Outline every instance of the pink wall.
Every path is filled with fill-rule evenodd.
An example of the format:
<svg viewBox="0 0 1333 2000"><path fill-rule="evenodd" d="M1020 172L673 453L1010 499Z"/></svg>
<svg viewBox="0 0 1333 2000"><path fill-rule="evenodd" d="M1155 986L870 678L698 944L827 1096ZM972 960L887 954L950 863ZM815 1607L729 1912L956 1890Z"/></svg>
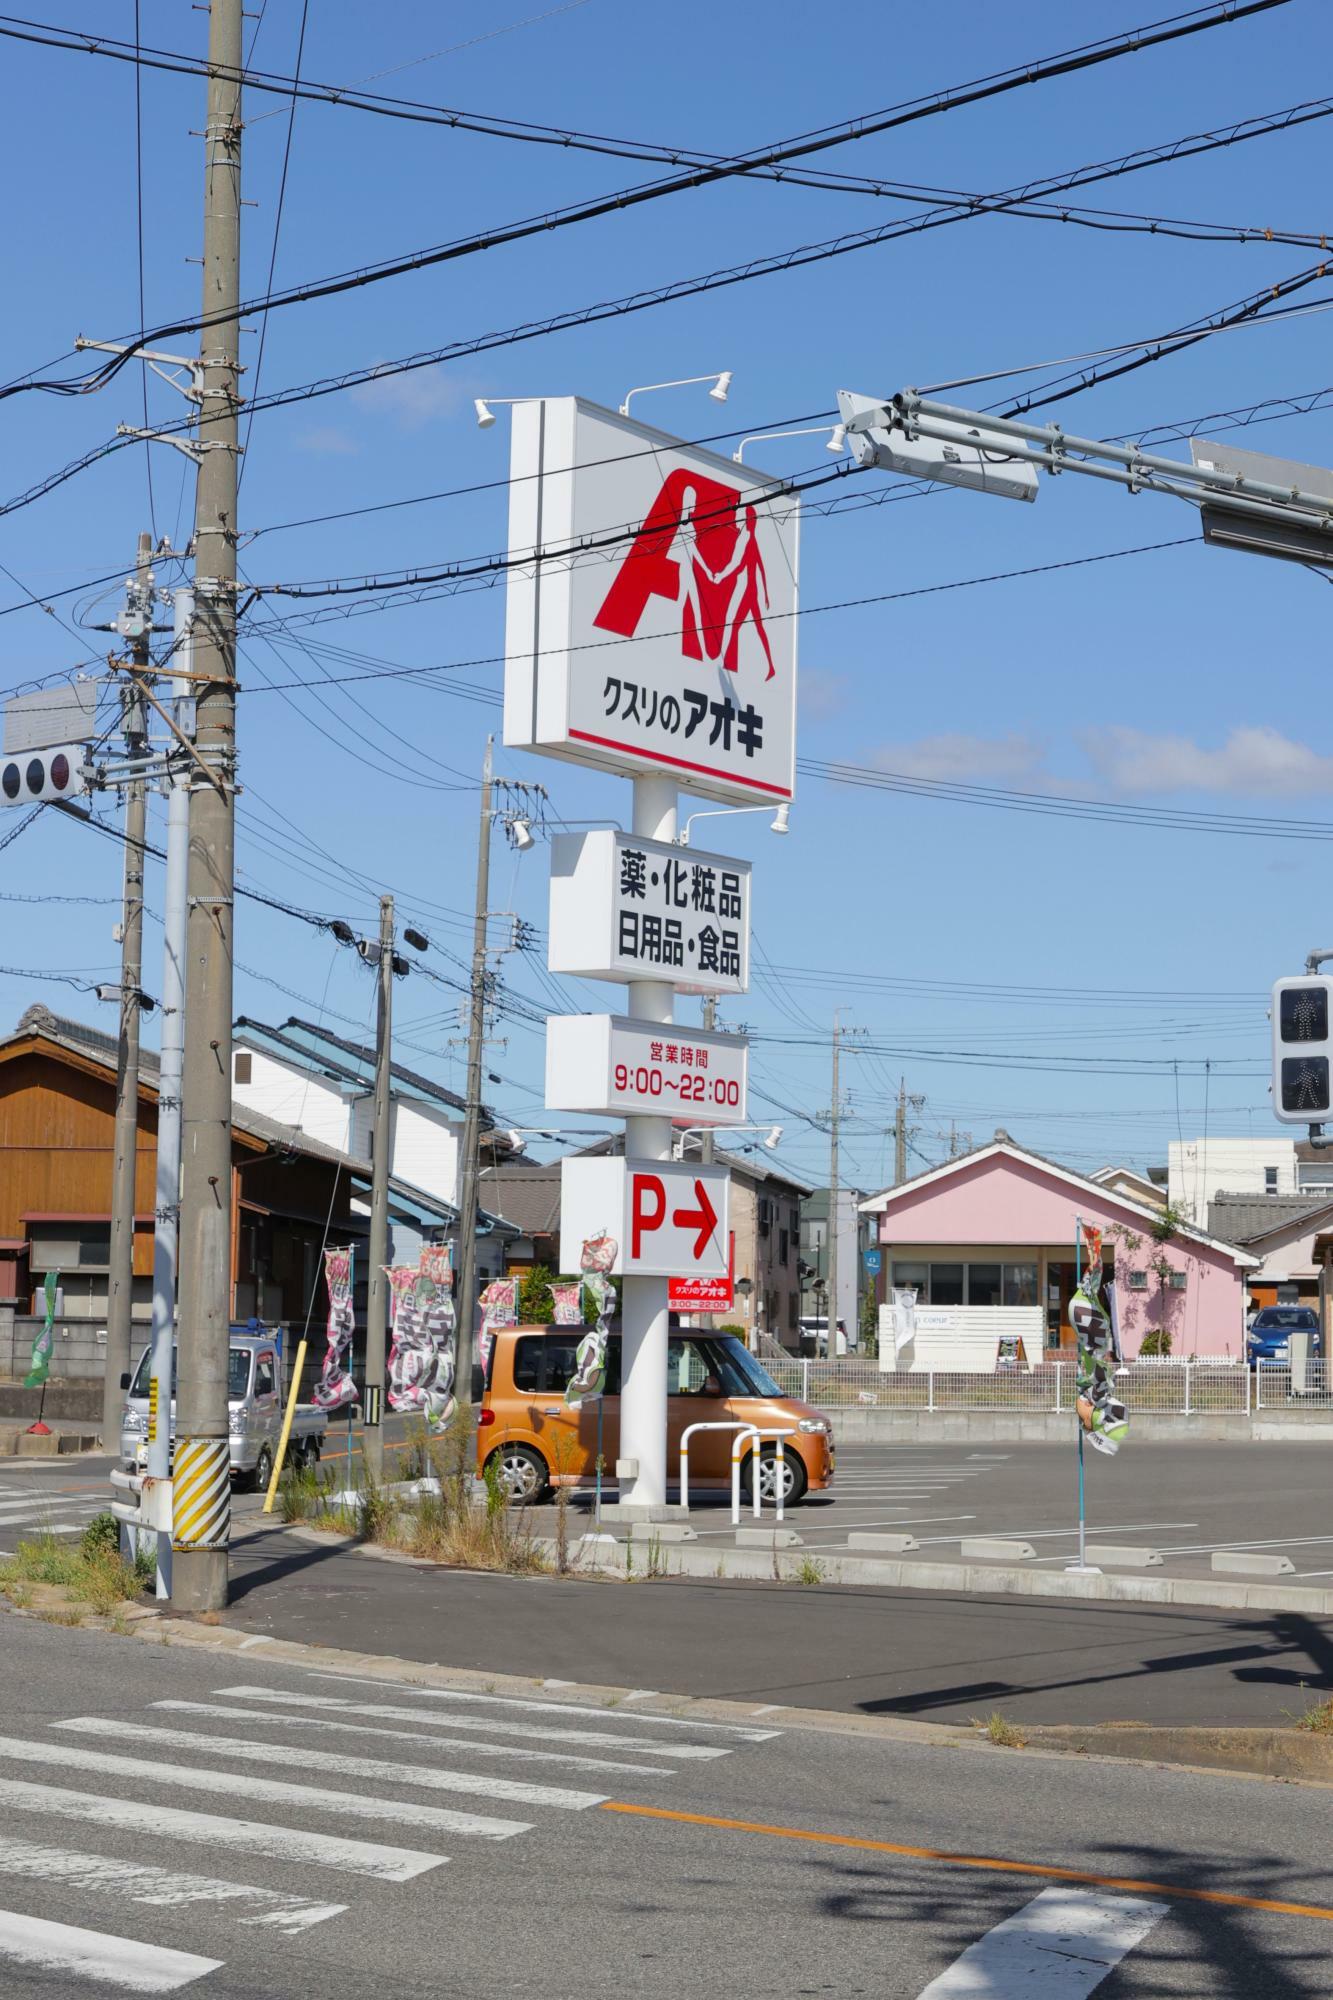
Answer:
<svg viewBox="0 0 1333 2000"><path fill-rule="evenodd" d="M988 1244L1043 1248L1066 1243L1072 1256L1079 1216L1106 1232L1105 1248L1114 1252L1121 1336L1127 1359L1138 1353L1144 1334L1166 1322L1176 1357L1243 1353L1244 1272L1224 1250L1184 1237L1161 1245L1151 1236L1151 1221L1109 1191L1074 1188L1036 1159L996 1155L965 1163L946 1177L903 1192L879 1217L879 1241L891 1255L894 1244L957 1245ZM1186 1272L1185 1291L1164 1290L1153 1266L1164 1257L1171 1268ZM1147 1292L1129 1292L1126 1275L1137 1268L1148 1273Z"/></svg>

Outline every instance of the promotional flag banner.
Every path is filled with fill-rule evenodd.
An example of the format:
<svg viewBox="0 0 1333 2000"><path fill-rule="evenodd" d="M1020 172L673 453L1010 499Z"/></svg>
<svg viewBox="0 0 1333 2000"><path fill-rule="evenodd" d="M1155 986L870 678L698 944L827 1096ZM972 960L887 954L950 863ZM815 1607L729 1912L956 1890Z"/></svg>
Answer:
<svg viewBox="0 0 1333 2000"><path fill-rule="evenodd" d="M478 1356L484 1373L488 1368L496 1328L516 1324L518 1311L519 1280L514 1278L493 1280L484 1287L479 1298L482 1322L478 1337Z"/></svg>
<svg viewBox="0 0 1333 2000"><path fill-rule="evenodd" d="M396 1410L420 1414L434 1433L443 1431L457 1408L454 1390L456 1373L455 1316L452 1294L452 1253L449 1245L425 1247L417 1268L397 1267L388 1273L394 1301L393 1336L389 1365L388 1403Z"/></svg>
<svg viewBox="0 0 1333 2000"><path fill-rule="evenodd" d="M565 1283L554 1283L550 1286L554 1307L554 1323L558 1326L570 1326L582 1324L583 1319L582 1302L582 1280Z"/></svg>
<svg viewBox="0 0 1333 2000"><path fill-rule="evenodd" d="M1077 1337L1076 1408L1079 1421L1091 1446L1108 1455L1115 1455L1127 1436L1127 1412L1114 1392L1116 1370L1121 1358L1118 1338L1103 1300L1102 1231L1091 1224L1082 1224L1083 1270L1080 1282L1070 1302L1069 1313Z"/></svg>
<svg viewBox="0 0 1333 2000"><path fill-rule="evenodd" d="M604 1232L585 1241L580 1262L582 1271L581 1289L596 1311L596 1323L583 1338L577 1351L575 1372L565 1390L564 1401L569 1408L578 1409L584 1403L601 1397L605 1389L608 1322L615 1300L615 1292L608 1273L617 1260L618 1246L615 1240Z"/></svg>
<svg viewBox="0 0 1333 2000"><path fill-rule="evenodd" d="M358 1401L358 1390L348 1370L354 1326L354 1310L352 1284L353 1246L342 1248L328 1248L325 1252L325 1270L329 1301L327 1332L328 1343L320 1378L313 1391L313 1401L327 1411L333 1411Z"/></svg>
<svg viewBox="0 0 1333 2000"><path fill-rule="evenodd" d="M30 1388L43 1386L48 1378L53 1346L53 1332L57 1309L58 1271L48 1271L45 1276L43 1290L44 1324L35 1338L30 1358L30 1369L24 1380L24 1386Z"/></svg>

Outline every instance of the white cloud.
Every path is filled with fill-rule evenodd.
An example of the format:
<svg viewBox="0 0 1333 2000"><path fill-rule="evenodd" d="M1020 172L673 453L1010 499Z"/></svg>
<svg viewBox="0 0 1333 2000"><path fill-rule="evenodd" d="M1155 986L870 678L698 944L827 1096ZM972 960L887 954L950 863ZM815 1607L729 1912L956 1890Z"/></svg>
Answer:
<svg viewBox="0 0 1333 2000"><path fill-rule="evenodd" d="M358 454L360 447L348 434L333 426L313 427L297 436L295 442L298 449L316 453L338 455Z"/></svg>
<svg viewBox="0 0 1333 2000"><path fill-rule="evenodd" d="M846 706L849 685L848 675L835 670L802 665L799 679L799 695L800 711L803 721L839 714Z"/></svg>
<svg viewBox="0 0 1333 2000"><path fill-rule="evenodd" d="M923 738L915 742L885 745L875 753L875 764L889 772L926 779L959 782L1000 782L1029 781L1043 777L1044 745L1030 736L1015 732L996 739L960 732L947 732Z"/></svg>
<svg viewBox="0 0 1333 2000"><path fill-rule="evenodd" d="M352 402L376 414L391 416L403 429L412 430L437 419L455 416L471 399L473 391L438 365L370 379L351 391Z"/></svg>
<svg viewBox="0 0 1333 2000"><path fill-rule="evenodd" d="M1122 795L1164 794L1190 791L1242 797L1309 796L1333 793L1333 758L1282 735L1277 729L1263 725L1232 728L1223 743L1213 748L1182 735L1159 735L1122 725L1081 732L1080 742L1101 783Z"/></svg>

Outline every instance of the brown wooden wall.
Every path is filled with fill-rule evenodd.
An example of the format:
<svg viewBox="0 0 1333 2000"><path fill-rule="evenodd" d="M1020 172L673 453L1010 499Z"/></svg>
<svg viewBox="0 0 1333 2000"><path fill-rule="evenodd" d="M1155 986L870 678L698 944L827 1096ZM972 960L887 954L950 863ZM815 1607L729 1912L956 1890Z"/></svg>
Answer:
<svg viewBox="0 0 1333 2000"><path fill-rule="evenodd" d="M16 1238L27 1234L22 1215L37 1213L110 1216L114 1154L114 1083L36 1050L0 1062L0 1237ZM149 1098L141 1099L136 1168L136 1214L151 1218L155 1207L156 1105Z"/></svg>

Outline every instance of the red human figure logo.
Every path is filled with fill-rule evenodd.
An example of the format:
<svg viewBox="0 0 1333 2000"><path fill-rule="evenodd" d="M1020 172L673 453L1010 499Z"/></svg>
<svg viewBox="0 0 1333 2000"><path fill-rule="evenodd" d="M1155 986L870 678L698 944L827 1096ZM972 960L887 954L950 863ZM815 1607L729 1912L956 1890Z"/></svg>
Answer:
<svg viewBox="0 0 1333 2000"><path fill-rule="evenodd" d="M747 622L752 623L766 660L768 680L776 671L764 621L769 603L767 577L758 540L756 507L746 505L743 523L737 519L742 493L711 478L679 469L667 475L593 623L622 637L634 637L650 599L657 595L681 607L681 654L690 660L715 662L731 673L738 673L741 636Z"/></svg>

